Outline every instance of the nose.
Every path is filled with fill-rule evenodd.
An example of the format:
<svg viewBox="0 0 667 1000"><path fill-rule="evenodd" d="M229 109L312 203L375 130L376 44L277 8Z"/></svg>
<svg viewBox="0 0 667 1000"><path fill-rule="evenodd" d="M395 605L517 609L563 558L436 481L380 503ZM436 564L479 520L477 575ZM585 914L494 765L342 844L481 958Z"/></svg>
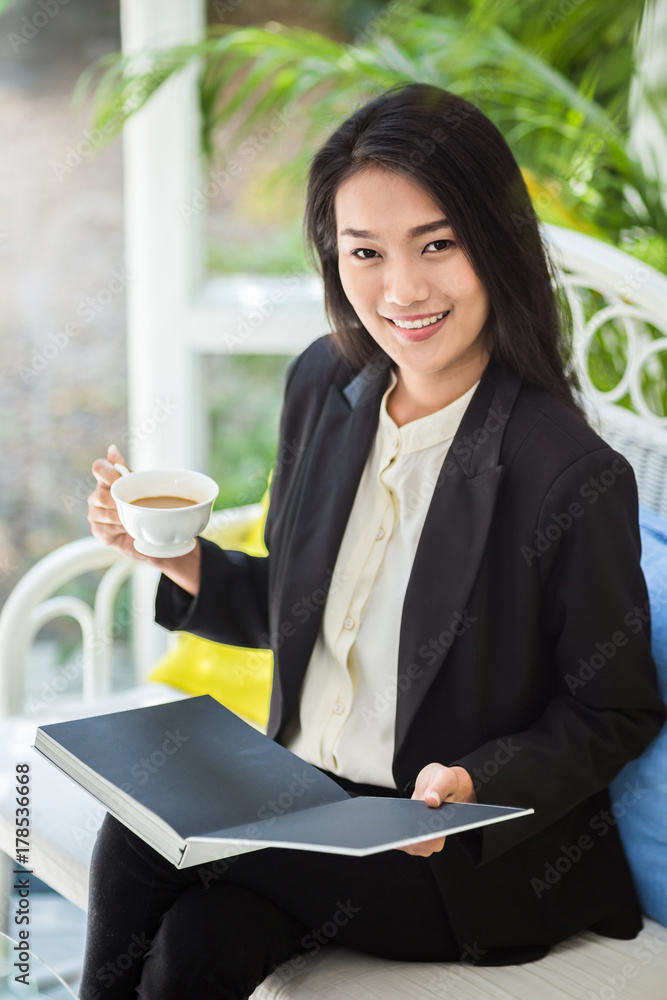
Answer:
<svg viewBox="0 0 667 1000"><path fill-rule="evenodd" d="M404 307L410 306L414 303L428 300L432 292L419 264L401 259L385 266L384 297L386 302Z"/></svg>

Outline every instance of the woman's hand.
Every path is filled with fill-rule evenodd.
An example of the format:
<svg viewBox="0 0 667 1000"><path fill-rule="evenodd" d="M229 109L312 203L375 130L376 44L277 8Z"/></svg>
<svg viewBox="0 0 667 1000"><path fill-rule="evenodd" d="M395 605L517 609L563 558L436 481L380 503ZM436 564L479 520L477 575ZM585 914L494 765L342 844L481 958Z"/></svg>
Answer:
<svg viewBox="0 0 667 1000"><path fill-rule="evenodd" d="M436 807L445 801L477 803L477 798L470 775L463 767L457 766L449 767L436 763L432 763L420 770L415 783L415 789L410 799L424 800L429 806ZM442 850L446 837L442 837L414 844L397 849L413 855L425 857Z"/></svg>
<svg viewBox="0 0 667 1000"><path fill-rule="evenodd" d="M115 502L110 493L111 484L122 475L114 467L115 463L127 464L116 447L112 445L108 450L106 459L98 459L93 462L92 470L98 485L88 498L88 520L92 534L106 544L127 556L146 562L152 562L151 558L141 554L134 548L132 537L127 533L121 523Z"/></svg>
<svg viewBox="0 0 667 1000"><path fill-rule="evenodd" d="M186 555L178 557L161 559L140 554L134 547L133 540L122 526L115 502L110 493L111 484L120 477L120 473L114 468L115 463L127 464L116 447L112 445L108 450L106 459L98 459L93 463L92 470L98 485L88 498L88 520L92 534L106 544L127 556L153 565L194 597L199 590L200 576L201 550L198 539L194 549Z"/></svg>

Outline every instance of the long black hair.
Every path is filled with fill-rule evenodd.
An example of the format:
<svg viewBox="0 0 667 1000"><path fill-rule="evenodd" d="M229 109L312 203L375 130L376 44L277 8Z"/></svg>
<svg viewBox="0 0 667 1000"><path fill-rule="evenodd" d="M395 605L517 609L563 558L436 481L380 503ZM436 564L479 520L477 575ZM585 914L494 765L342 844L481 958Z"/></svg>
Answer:
<svg viewBox="0 0 667 1000"><path fill-rule="evenodd" d="M304 241L309 258L324 281L326 311L339 352L356 367L362 367L377 350L377 344L365 328L345 295L339 276L335 208L335 195L344 180L372 165L406 176L420 185L443 211L458 242L489 297L490 307L487 329L491 332L494 352L519 375L554 395L585 417L577 395L581 390L574 370L566 371L571 358L571 317L562 293L557 293L556 274L542 239L533 207L517 162L500 131L476 106L452 93L429 84L400 83L361 106L337 128L310 161L304 219Z"/></svg>

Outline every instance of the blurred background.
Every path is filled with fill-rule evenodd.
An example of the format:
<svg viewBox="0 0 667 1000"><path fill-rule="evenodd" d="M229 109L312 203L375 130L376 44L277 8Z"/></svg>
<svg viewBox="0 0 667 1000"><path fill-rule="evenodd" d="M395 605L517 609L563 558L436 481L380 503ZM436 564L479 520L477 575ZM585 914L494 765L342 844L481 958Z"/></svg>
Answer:
<svg viewBox="0 0 667 1000"><path fill-rule="evenodd" d="M236 48L206 62L203 77L204 143L213 175L267 117L270 105L287 107L286 128L269 143L254 142L255 155L244 157L243 171L205 199L206 267L213 273L307 274L300 233L304 175L314 142L364 96L408 77L437 82L479 103L505 133L522 167L539 217L604 238L665 271L667 260L664 198L654 183L665 141L664 116L652 117L649 144L631 113L636 37L644 3L633 0L612 7L603 0L516 2L373 0L212 0L207 9L212 33L253 25L262 33L253 39L239 37ZM32 563L57 546L87 533L85 497L93 484L89 465L112 441L127 449L125 302L128 274L124 255L122 149L122 115L91 104L101 72L94 76L81 106L71 103L76 81L97 59L120 49L119 0L55 0L42 6L35 0L5 1L0 23L3 154L0 163L0 304L0 430L4 462L0 500L0 602ZM286 355L246 356L236 349L234 357L210 355L204 379L209 469L222 485L217 507L260 499L274 458L277 411ZM600 338L599 386L614 383L614 352L623 356L623 336ZM653 68L651 85L659 98L665 70ZM93 129L106 120L114 124L97 143ZM263 47L264 67L255 64L252 45ZM68 323L77 325L73 337L63 333ZM655 397L656 412L664 412L665 401ZM142 93L147 99L156 83L152 80Z"/></svg>
<svg viewBox="0 0 667 1000"><path fill-rule="evenodd" d="M300 240L307 159L322 137L362 101L401 80L421 80L449 88L478 104L504 132L522 168L539 218L593 235L667 273L665 69L659 55L667 41L665 2L650 6L653 29L647 30L643 0L584 0L211 0L207 6L208 36L204 42L153 54L149 70L120 60L120 0L0 0L0 180L0 434L3 462L0 490L0 604L29 567L52 549L87 534L86 497L95 484L89 466L113 442L127 453L140 430L128 419L126 301L129 274L124 243L123 127L164 81L198 58L201 146L209 182L203 202L204 268L209 275L314 276ZM248 346L207 353L201 374L206 469L220 484L219 508L258 501L274 462L283 374L291 356L284 352L252 354ZM613 387L624 367L625 330L610 323L599 332L591 359L591 375L600 389ZM31 683L35 698L54 667L65 665L76 649L76 630L55 624L45 629ZM645 392L656 414L667 415L665 354L646 373ZM130 681L129 637L121 638L116 655L119 685ZM47 946L78 952L82 924L75 917L68 943ZM244 167L232 177L224 174L233 153ZM267 132L267 119L278 110L282 125Z"/></svg>

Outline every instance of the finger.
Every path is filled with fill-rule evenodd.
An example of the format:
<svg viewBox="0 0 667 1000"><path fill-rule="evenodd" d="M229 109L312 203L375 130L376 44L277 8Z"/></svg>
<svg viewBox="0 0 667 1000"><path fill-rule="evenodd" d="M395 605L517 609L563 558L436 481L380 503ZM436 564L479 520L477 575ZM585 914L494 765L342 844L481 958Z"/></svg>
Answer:
<svg viewBox="0 0 667 1000"><path fill-rule="evenodd" d="M114 522L120 523L117 507L108 487L103 486L99 486L88 496L87 501L89 508L89 514L95 514L104 512L106 516L111 515Z"/></svg>
<svg viewBox="0 0 667 1000"><path fill-rule="evenodd" d="M109 446L107 454L107 459L113 466L117 463L123 465L127 468L129 468L128 464L120 452L115 444Z"/></svg>
<svg viewBox="0 0 667 1000"><path fill-rule="evenodd" d="M414 797L421 799L431 807L437 807L448 799L455 797L458 786L458 778L456 773L450 768L437 763L433 763L424 767L418 776L415 788Z"/></svg>
<svg viewBox="0 0 667 1000"><path fill-rule="evenodd" d="M122 523L116 511L110 508L99 507L95 506L89 506L89 511L87 519L91 525L98 524L105 527L110 526L119 530L122 526Z"/></svg>
<svg viewBox="0 0 667 1000"><path fill-rule="evenodd" d="M107 459L98 459L93 462L92 471L98 483L102 486L110 487L113 482L120 477L120 474Z"/></svg>
<svg viewBox="0 0 667 1000"><path fill-rule="evenodd" d="M441 851L443 849L446 837L442 837L435 839L422 842L398 849L415 856L427 857L434 853Z"/></svg>

